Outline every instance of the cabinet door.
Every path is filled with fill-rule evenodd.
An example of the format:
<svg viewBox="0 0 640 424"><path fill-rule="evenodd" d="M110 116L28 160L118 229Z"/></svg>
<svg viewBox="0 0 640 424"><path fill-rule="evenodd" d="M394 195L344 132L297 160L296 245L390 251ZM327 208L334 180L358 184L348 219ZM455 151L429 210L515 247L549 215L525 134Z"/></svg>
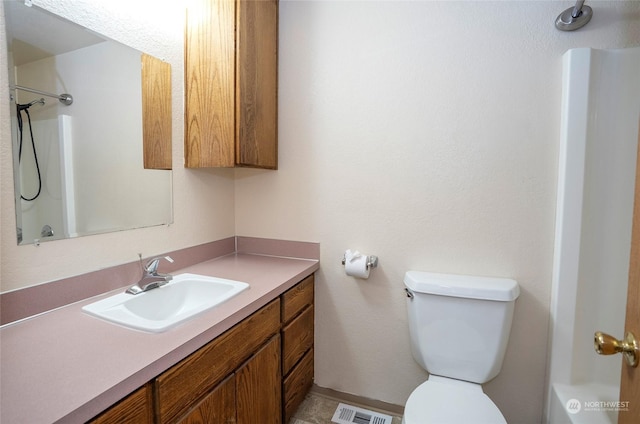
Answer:
<svg viewBox="0 0 640 424"><path fill-rule="evenodd" d="M212 167L233 167L235 163L234 141L235 137L235 45L234 41L236 5L235 1L223 0L191 0L188 5L185 41L185 168Z"/></svg>
<svg viewBox="0 0 640 424"><path fill-rule="evenodd" d="M273 169L277 169L277 77L278 11L278 0L191 0L187 9L185 50L185 168L246 166Z"/></svg>
<svg viewBox="0 0 640 424"><path fill-rule="evenodd" d="M89 422L92 424L117 424L121 423L142 424L151 424L153 421L152 397L150 385L146 385L125 398L115 405L94 419Z"/></svg>
<svg viewBox="0 0 640 424"><path fill-rule="evenodd" d="M237 397L236 402L237 424L282 424L281 399L280 343L280 336L276 335L260 350L242 366L236 372Z"/></svg>
<svg viewBox="0 0 640 424"><path fill-rule="evenodd" d="M181 424L205 424L209 423L224 424L232 424L236 423L236 397L235 376L231 375L216 387L201 402L180 421Z"/></svg>
<svg viewBox="0 0 640 424"><path fill-rule="evenodd" d="M277 77L278 11L278 0L253 1L239 0L237 17L236 68L236 165L277 169Z"/></svg>
<svg viewBox="0 0 640 424"><path fill-rule="evenodd" d="M162 423L175 423L176 419L188 411L205 396L220 382L246 361L277 332L280 324L280 300L276 299L211 342L165 372L155 379L155 390L157 406L157 422ZM242 387L242 381L237 381L238 388Z"/></svg>

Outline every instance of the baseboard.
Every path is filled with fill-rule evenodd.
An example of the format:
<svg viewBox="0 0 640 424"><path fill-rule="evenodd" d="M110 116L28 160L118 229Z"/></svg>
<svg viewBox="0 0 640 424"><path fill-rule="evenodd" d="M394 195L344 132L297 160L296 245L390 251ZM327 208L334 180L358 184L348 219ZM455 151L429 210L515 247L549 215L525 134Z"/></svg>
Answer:
<svg viewBox="0 0 640 424"><path fill-rule="evenodd" d="M403 416L404 412L404 406L394 404L368 398L347 393L340 392L332 389L320 387L314 384L310 391L317 395L361 407L370 409L390 415Z"/></svg>

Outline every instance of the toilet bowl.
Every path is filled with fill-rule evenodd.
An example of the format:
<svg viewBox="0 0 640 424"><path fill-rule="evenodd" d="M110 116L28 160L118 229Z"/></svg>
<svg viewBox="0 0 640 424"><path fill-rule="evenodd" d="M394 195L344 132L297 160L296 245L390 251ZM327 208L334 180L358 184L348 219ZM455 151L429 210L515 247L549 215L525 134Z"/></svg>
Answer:
<svg viewBox="0 0 640 424"><path fill-rule="evenodd" d="M405 406L405 413L403 419L403 424L441 424L448 423L457 424L461 423L478 424L506 424L506 421L498 408L488 396L482 391L482 387L478 384L445 378L432 375L412 392Z"/></svg>
<svg viewBox="0 0 640 424"><path fill-rule="evenodd" d="M430 373L428 380L417 387L411 394L405 406L403 424L458 424L462 423L485 424L505 424L506 420L494 402L483 392L481 384L490 381L500 372L510 331L515 301L519 294L518 283L510 279L467 276L408 271L404 280L406 293L412 354L415 360Z"/></svg>

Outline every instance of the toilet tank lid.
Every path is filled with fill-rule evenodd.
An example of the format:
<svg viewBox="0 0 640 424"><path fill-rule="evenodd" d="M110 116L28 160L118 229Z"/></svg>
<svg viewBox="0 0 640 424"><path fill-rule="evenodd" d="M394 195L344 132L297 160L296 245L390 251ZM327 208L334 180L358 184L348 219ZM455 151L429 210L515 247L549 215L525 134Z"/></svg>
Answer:
<svg viewBox="0 0 640 424"><path fill-rule="evenodd" d="M492 277L485 277L435 273L415 271L409 271L405 273L404 281L405 285L414 292L456 297L479 299L483 300L506 301L514 301L519 295L519 287L517 282L512 279Z"/></svg>

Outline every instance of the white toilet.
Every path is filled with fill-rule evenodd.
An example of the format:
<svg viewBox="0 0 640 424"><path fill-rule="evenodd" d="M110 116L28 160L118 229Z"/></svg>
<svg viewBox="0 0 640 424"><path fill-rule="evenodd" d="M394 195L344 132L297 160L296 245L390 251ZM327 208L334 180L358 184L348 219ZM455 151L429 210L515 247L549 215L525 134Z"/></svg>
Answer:
<svg viewBox="0 0 640 424"><path fill-rule="evenodd" d="M408 271L404 279L407 295L408 316L412 353L416 361L430 373L429 379L412 392L406 404L403 424L436 424L485 423L490 424L507 423L499 409L483 391L480 385L493 379L500 371L506 349L510 331L515 301L519 294L519 288L516 281L510 279L467 276Z"/></svg>

